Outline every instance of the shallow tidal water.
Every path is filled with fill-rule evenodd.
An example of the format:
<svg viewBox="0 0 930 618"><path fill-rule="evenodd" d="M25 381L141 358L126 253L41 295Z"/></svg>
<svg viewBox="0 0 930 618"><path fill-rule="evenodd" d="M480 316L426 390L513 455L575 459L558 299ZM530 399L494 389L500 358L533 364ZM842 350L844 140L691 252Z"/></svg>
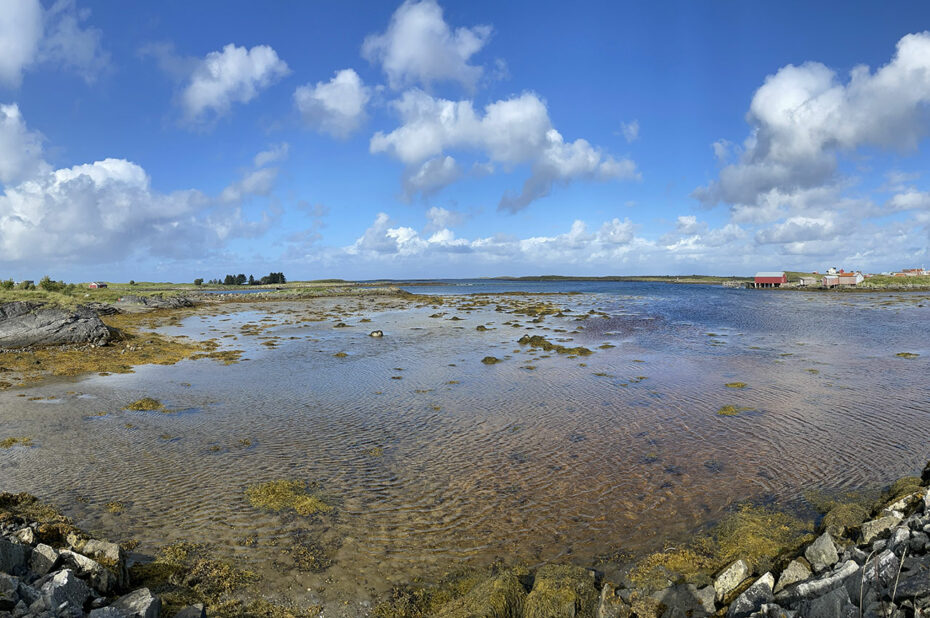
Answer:
<svg viewBox="0 0 930 618"><path fill-rule="evenodd" d="M919 294L836 294L723 289L709 286L596 282L542 283L477 281L410 287L416 293L442 294L443 305L376 298L225 304L159 330L166 334L217 339L227 349L244 350L243 362L227 366L210 359L136 368L136 373L51 382L0 393L0 436L32 436L36 446L0 449L0 491L28 491L62 508L79 525L114 540L137 539L140 556L177 540L211 543L263 576L268 594L328 606L331 614L360 615L394 584L437 577L463 566L521 562L569 561L588 565L617 552L639 555L688 536L717 520L738 502L751 500L802 511L804 491L867 488L919 470L930 456L930 387L928 381L930 298ZM337 509L313 519L255 509L244 496L246 486L278 479L315 481ZM571 358L516 343L527 332L570 347L585 346L595 354ZM508 313L524 303L549 302L567 310L562 318ZM302 545L327 558L312 572L296 568L293 546ZM174 413L125 411L123 407L142 397L158 398ZM716 414L726 404L745 409L735 417ZM557 292L551 296L508 295L504 292ZM382 339L367 337L373 328L385 331ZM486 355L503 361L486 366Z"/></svg>

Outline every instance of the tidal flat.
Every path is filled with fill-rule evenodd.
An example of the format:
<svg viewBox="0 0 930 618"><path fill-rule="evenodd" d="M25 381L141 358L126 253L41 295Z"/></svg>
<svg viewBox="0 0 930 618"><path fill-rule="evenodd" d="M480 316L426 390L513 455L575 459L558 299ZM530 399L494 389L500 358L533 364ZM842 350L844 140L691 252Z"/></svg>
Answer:
<svg viewBox="0 0 930 618"><path fill-rule="evenodd" d="M188 358L169 365L134 365L133 373L55 377L0 392L1 439L17 440L0 451L0 477L5 491L27 491L64 510L78 525L116 541L134 540L136 557L142 561L174 543L206 543L261 580L261 592L270 599L329 608L327 615L366 615L399 584L437 581L461 569L566 562L617 572L755 503L812 522L817 516L808 491L843 492L871 489L922 468L930 435L925 329L929 308L906 295L767 294L761 291L624 282L477 283L469 286L445 283L409 288L417 297L330 298L207 304L148 324L165 341L204 342L223 358ZM148 398L160 405L132 405Z"/></svg>

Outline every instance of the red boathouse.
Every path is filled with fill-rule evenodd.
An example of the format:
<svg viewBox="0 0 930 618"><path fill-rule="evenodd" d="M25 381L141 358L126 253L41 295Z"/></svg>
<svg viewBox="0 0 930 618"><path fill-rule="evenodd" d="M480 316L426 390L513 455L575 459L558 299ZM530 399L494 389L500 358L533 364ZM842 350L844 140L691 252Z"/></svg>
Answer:
<svg viewBox="0 0 930 618"><path fill-rule="evenodd" d="M766 288L779 287L783 284L787 284L787 275L783 272L757 272L754 278L754 287L759 288Z"/></svg>

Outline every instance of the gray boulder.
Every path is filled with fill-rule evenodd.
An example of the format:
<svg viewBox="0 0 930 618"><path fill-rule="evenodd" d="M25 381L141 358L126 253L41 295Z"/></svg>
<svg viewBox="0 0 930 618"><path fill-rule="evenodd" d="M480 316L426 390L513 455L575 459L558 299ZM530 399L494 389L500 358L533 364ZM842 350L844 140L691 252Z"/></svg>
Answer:
<svg viewBox="0 0 930 618"><path fill-rule="evenodd" d="M18 592L19 582L18 578L5 574L0 574L0 611L8 611L13 609L17 605L18 599Z"/></svg>
<svg viewBox="0 0 930 618"><path fill-rule="evenodd" d="M118 299L117 306L122 305L134 305L157 309L190 307L195 304L188 298L181 296L148 296L124 295Z"/></svg>
<svg viewBox="0 0 930 618"><path fill-rule="evenodd" d="M0 538L0 572L11 574L15 574L25 567L26 563L28 546L18 543L13 542L5 538Z"/></svg>
<svg viewBox="0 0 930 618"><path fill-rule="evenodd" d="M805 551L805 557L809 562L814 571L819 573L827 568L831 567L840 559L834 543L828 531L822 535L811 544Z"/></svg>
<svg viewBox="0 0 930 618"><path fill-rule="evenodd" d="M118 585L116 574L94 560L83 555L69 550L64 550L59 553L63 563L75 571L80 578L87 579L96 591L105 596L109 595L116 591Z"/></svg>
<svg viewBox="0 0 930 618"><path fill-rule="evenodd" d="M50 572L55 566L58 561L59 555L55 549L45 544L41 543L33 548L30 558L29 569L39 576L43 576Z"/></svg>
<svg viewBox="0 0 930 618"><path fill-rule="evenodd" d="M774 590L776 594L788 586L798 582L806 580L812 576L811 570L806 563L798 559L794 559L785 569L781 574Z"/></svg>
<svg viewBox="0 0 930 618"><path fill-rule="evenodd" d="M798 609L798 614L807 618L851 618L858 617L859 613L858 609L853 605L845 588L840 587L818 598L802 602Z"/></svg>
<svg viewBox="0 0 930 618"><path fill-rule="evenodd" d="M117 583L119 587L126 587L129 582L129 577L125 554L118 544L94 539L91 539L85 542L81 551L83 554L92 558L104 566L112 570L117 575Z"/></svg>
<svg viewBox="0 0 930 618"><path fill-rule="evenodd" d="M141 588L121 597L114 602L111 607L122 610L127 618L159 618L161 609L161 601L159 597L153 595L148 588Z"/></svg>
<svg viewBox="0 0 930 618"><path fill-rule="evenodd" d="M84 307L69 309L46 306L42 303L22 302L11 302L0 305L0 348L18 348L83 343L99 345L105 344L118 335L117 331L106 326L94 310Z"/></svg>
<svg viewBox="0 0 930 618"><path fill-rule="evenodd" d="M123 611L117 608L110 606L99 608L93 610L88 614L88 618L127 618L128 615Z"/></svg>
<svg viewBox="0 0 930 618"><path fill-rule="evenodd" d="M206 618L206 612L203 604L195 604L182 609L177 613L176 613L174 618Z"/></svg>
<svg viewBox="0 0 930 618"><path fill-rule="evenodd" d="M744 581L752 574L748 564L742 559L736 561L723 570L713 583L716 594L716 601L721 602Z"/></svg>
<svg viewBox="0 0 930 618"><path fill-rule="evenodd" d="M51 608L57 608L66 603L73 608L81 609L91 594L91 589L68 568L57 573L47 582L42 587L41 592L46 605Z"/></svg>
<svg viewBox="0 0 930 618"><path fill-rule="evenodd" d="M740 618L747 617L754 612L760 609L763 604L767 604L774 600L773 589L775 582L772 573L766 573L755 582L735 599L731 604L727 613L727 618Z"/></svg>
<svg viewBox="0 0 930 618"><path fill-rule="evenodd" d="M902 518L896 515L888 515L863 523L861 527L862 543L867 544L880 537L885 534L901 522Z"/></svg>
<svg viewBox="0 0 930 618"><path fill-rule="evenodd" d="M666 607L663 617L680 616L696 617L708 616L715 611L714 599L716 594L712 587L700 590L692 584L681 584L664 589L652 595L652 598Z"/></svg>
<svg viewBox="0 0 930 618"><path fill-rule="evenodd" d="M813 599L844 585L859 572L859 565L852 560L848 560L831 572L816 579L804 581L787 587L775 596L775 600L782 605L788 605L796 601Z"/></svg>

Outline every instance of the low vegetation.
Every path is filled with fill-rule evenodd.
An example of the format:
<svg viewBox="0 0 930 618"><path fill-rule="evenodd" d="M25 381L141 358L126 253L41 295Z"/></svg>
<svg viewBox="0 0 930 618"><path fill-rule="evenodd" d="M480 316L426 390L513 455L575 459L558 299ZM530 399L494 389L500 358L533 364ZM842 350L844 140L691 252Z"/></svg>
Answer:
<svg viewBox="0 0 930 618"><path fill-rule="evenodd" d="M583 347L568 347L548 341L545 337L538 335L524 335L517 341L521 345L530 345L531 347L541 349L545 351L553 351L560 354L575 355L584 356L594 354L590 349Z"/></svg>

